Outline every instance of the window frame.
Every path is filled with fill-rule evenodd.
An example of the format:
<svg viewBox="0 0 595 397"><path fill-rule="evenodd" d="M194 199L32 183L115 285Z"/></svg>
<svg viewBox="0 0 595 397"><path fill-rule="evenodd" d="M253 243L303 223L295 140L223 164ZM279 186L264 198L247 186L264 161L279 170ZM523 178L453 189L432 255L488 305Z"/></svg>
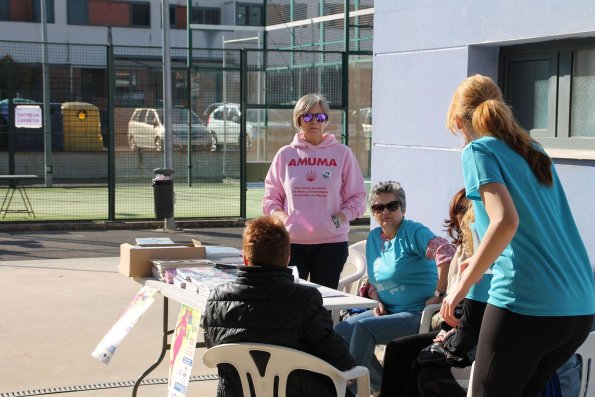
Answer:
<svg viewBox="0 0 595 397"><path fill-rule="evenodd" d="M88 15L89 11L89 7L88 0L67 0L66 3L67 11L66 9L67 19L67 25L77 25L79 26L84 25L88 25L89 21L89 17ZM84 5L84 21L72 21L71 8L71 4L73 4L74 3L79 3Z"/></svg>
<svg viewBox="0 0 595 397"><path fill-rule="evenodd" d="M32 0L33 12L33 19L32 17L33 22L42 23L41 16L41 1L45 1L43 0ZM55 4L54 0L46 0L47 23L55 23Z"/></svg>
<svg viewBox="0 0 595 397"><path fill-rule="evenodd" d="M591 49L595 50L595 38L582 38L561 40L538 43L517 45L500 48L499 63L499 81L504 97L508 102L508 91L509 69L510 63L520 60L538 60L547 57L551 60L550 67L550 80L548 104L547 129L530 131L531 135L541 144L552 157L561 158L584 159L595 159L595 138L571 136L571 113L573 66L574 51L578 50Z"/></svg>
<svg viewBox="0 0 595 397"><path fill-rule="evenodd" d="M10 21L10 4L9 0L0 0L0 21Z"/></svg>
<svg viewBox="0 0 595 397"><path fill-rule="evenodd" d="M235 14L235 21L237 26L264 26L265 23L264 18L264 7L262 4L248 3L236 3ZM260 24L256 25L251 23L250 18L252 8L260 8ZM240 7L246 7L246 12L244 16L245 23L240 23L239 18L238 12Z"/></svg>
<svg viewBox="0 0 595 397"><path fill-rule="evenodd" d="M215 25L221 25L222 18L221 7L203 6L192 6L192 23L198 24ZM214 16L215 21L210 21L209 18ZM209 13L213 13L212 15Z"/></svg>
<svg viewBox="0 0 595 397"><path fill-rule="evenodd" d="M134 28L151 28L151 2L147 1L130 1L130 22L129 27ZM135 15L135 6L148 6L148 24L146 25L136 24L134 23Z"/></svg>

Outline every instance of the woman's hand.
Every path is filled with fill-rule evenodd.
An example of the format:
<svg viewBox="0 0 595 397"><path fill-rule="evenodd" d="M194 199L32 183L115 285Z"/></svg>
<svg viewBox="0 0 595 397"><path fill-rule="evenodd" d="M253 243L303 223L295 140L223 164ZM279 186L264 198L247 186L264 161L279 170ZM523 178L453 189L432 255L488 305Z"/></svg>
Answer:
<svg viewBox="0 0 595 397"><path fill-rule="evenodd" d="M455 294L450 294L444 298L442 302L442 305L440 310L440 314L444 321L451 326L454 327L458 326L460 319L456 318L454 314L455 307L459 304L460 300L457 301L455 298Z"/></svg>
<svg viewBox="0 0 595 397"><path fill-rule="evenodd" d="M378 306L374 308L374 316L382 316L388 314L382 302L379 302Z"/></svg>
<svg viewBox="0 0 595 397"><path fill-rule="evenodd" d="M444 342L444 341L449 334L456 332L456 328L451 328L451 329L447 331L443 330L440 331L437 335L433 341L434 342Z"/></svg>
<svg viewBox="0 0 595 397"><path fill-rule="evenodd" d="M288 217L288 214L283 211L284 210L278 209L274 211L273 210L272 216L281 222L285 225L287 221Z"/></svg>

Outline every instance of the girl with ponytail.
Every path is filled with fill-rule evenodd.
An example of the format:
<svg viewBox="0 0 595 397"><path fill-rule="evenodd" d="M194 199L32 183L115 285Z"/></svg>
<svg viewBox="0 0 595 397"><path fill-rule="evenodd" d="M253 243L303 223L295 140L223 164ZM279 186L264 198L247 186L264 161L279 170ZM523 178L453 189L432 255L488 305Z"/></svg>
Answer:
<svg viewBox="0 0 595 397"><path fill-rule="evenodd" d="M462 263L463 274L459 282L443 301L441 312L443 319L453 326L458 325L453 310L488 268L492 267L493 276L479 340L472 385L474 395L511 397L537 395L553 372L570 357L586 338L591 328L595 311L595 287L589 259L573 218L564 192L552 162L543 149L516 121L509 106L504 102L500 89L488 76L474 75L463 81L453 95L447 115L446 125L451 132L461 134L467 144L462 154L463 172L467 197L474 202L475 224L481 242L472 256Z"/></svg>

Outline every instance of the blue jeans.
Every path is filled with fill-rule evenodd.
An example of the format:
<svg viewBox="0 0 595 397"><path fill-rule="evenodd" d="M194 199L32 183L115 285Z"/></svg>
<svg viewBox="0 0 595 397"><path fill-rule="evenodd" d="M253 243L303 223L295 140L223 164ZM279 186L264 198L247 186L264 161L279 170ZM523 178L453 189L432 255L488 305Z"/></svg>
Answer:
<svg viewBox="0 0 595 397"><path fill-rule="evenodd" d="M375 317L373 313L373 309L349 318L335 326L335 331L341 335L348 341L350 349L350 353L354 356L358 365L366 366L369 369L371 389L375 391L381 390L382 367L374 353L375 345L385 344L397 338L414 334L418 332L421 318L421 312L402 312Z"/></svg>

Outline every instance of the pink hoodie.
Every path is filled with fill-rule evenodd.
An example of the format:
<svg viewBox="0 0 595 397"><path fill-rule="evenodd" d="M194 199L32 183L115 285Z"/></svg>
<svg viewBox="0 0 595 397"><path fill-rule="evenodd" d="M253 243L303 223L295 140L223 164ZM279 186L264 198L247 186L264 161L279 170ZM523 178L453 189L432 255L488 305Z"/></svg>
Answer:
<svg viewBox="0 0 595 397"><path fill-rule="evenodd" d="M344 221L339 228L337 228L330 217L340 211L351 221L364 213L366 204L366 193L361 171L354 155L348 147L338 142L333 134L325 134L322 142L316 146L307 143L303 138L303 132L298 132L290 145L285 146L280 149L273 160L265 180L265 193L263 199L263 213L268 216L278 209L282 209L289 215L286 225L292 243L301 244L316 244L348 241L349 223Z"/></svg>

